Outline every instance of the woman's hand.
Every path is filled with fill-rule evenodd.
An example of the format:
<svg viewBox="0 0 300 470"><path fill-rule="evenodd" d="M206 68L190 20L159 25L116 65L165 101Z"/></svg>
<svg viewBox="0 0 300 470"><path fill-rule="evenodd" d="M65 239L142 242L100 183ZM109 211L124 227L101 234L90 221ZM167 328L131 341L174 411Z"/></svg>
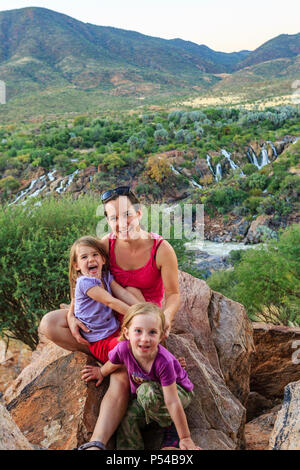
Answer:
<svg viewBox="0 0 300 470"><path fill-rule="evenodd" d="M73 315L68 317L68 323L71 333L78 343L86 345L89 345L89 342L84 338L83 337L80 332L80 329L86 332L90 332L90 330L78 319Z"/></svg>
<svg viewBox="0 0 300 470"><path fill-rule="evenodd" d="M96 387L98 387L102 382L104 378L102 374L101 373L101 368L98 366L92 366L86 365L82 371L82 375L81 379L88 383L89 381L96 380Z"/></svg>
<svg viewBox="0 0 300 470"><path fill-rule="evenodd" d="M194 444L193 440L189 437L189 438L180 439L179 446L180 449L183 450L202 450L202 449Z"/></svg>

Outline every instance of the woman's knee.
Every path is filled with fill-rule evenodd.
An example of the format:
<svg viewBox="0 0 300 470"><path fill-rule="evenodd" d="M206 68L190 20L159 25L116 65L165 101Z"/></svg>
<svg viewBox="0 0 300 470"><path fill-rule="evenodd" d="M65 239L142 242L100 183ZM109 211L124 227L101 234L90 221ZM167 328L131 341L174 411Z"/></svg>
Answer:
<svg viewBox="0 0 300 470"><path fill-rule="evenodd" d="M56 310L58 311L53 311L49 312L43 316L39 325L38 329L40 334L45 335L48 339L52 339L53 334L55 337L55 332L59 326L63 323L65 323L65 310Z"/></svg>

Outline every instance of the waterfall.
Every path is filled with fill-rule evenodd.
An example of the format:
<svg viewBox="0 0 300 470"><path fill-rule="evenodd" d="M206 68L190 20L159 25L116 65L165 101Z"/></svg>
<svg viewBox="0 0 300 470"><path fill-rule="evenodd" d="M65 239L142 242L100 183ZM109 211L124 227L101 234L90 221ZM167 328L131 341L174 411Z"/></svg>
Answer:
<svg viewBox="0 0 300 470"><path fill-rule="evenodd" d="M223 156L227 159L230 165L231 169L235 170L239 169L239 167L231 158L231 154L224 149L221 149L221 152ZM240 174L240 176L245 176L245 175L241 169Z"/></svg>
<svg viewBox="0 0 300 470"><path fill-rule="evenodd" d="M210 159L211 158L207 153L206 160L208 165L214 177L215 177L215 174L211 164Z"/></svg>
<svg viewBox="0 0 300 470"><path fill-rule="evenodd" d="M267 141L267 143L271 146L273 153L273 155L275 156L275 160L278 156L277 151L274 145L271 141Z"/></svg>
<svg viewBox="0 0 300 470"><path fill-rule="evenodd" d="M171 163L170 166L171 170L175 173L173 174L180 175L179 171L175 169L173 165Z"/></svg>
<svg viewBox="0 0 300 470"><path fill-rule="evenodd" d="M225 157L228 161L230 165L230 167L234 170L238 169L239 167L232 161L230 157L231 157L231 154L224 149L221 149L221 152L224 157L225 155Z"/></svg>
<svg viewBox="0 0 300 470"><path fill-rule="evenodd" d="M260 165L260 169L264 167L265 166L270 163L268 156L268 154L267 150L264 145L261 151L262 156L262 160Z"/></svg>
<svg viewBox="0 0 300 470"><path fill-rule="evenodd" d="M220 163L218 163L216 167L216 171L215 178L217 182L221 180L222 178L222 168Z"/></svg>
<svg viewBox="0 0 300 470"><path fill-rule="evenodd" d="M197 187L198 188L202 189L202 186L199 184L193 179L191 180L190 180L193 186Z"/></svg>

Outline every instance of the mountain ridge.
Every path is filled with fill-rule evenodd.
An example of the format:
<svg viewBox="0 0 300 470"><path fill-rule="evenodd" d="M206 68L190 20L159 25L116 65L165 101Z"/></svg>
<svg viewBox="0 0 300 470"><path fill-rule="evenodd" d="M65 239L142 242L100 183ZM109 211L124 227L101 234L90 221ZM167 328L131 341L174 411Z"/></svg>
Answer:
<svg viewBox="0 0 300 470"><path fill-rule="evenodd" d="M265 94L264 85L269 94L288 92L291 78L297 80L300 69L300 35L281 35L268 41L254 51L242 51L229 53L214 51L208 47L178 38L164 39L145 35L141 33L108 26L100 26L82 22L62 13L39 7L27 7L23 9L0 11L0 79L6 82L7 97L6 116L15 105L14 114L24 114L24 105L28 110L26 115L42 114L49 111L83 112L103 104L108 109L112 106L130 108L168 103L178 98L212 94L237 94L253 96ZM1 107L0 116L5 118L5 109Z"/></svg>

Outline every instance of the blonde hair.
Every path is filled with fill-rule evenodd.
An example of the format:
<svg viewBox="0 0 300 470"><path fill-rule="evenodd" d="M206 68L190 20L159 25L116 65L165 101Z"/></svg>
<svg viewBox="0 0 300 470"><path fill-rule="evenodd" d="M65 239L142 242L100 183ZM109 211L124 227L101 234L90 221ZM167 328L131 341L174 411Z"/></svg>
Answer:
<svg viewBox="0 0 300 470"><path fill-rule="evenodd" d="M127 331L134 317L138 315L145 314L153 314L160 318L161 322L161 335L163 334L165 326L165 316L163 310L155 304L148 302L141 302L130 307L124 317L122 325L122 329L121 334L118 340L121 341L126 340L125 333L125 327Z"/></svg>
<svg viewBox="0 0 300 470"><path fill-rule="evenodd" d="M108 271L109 267L109 260L104 248L104 245L102 241L94 237L90 236L83 236L75 241L72 246L70 250L69 271L69 277L70 291L71 299L73 299L77 279L80 275L75 268L74 264L77 263L77 248L80 246L88 246L97 250L100 254L105 260L104 270Z"/></svg>

